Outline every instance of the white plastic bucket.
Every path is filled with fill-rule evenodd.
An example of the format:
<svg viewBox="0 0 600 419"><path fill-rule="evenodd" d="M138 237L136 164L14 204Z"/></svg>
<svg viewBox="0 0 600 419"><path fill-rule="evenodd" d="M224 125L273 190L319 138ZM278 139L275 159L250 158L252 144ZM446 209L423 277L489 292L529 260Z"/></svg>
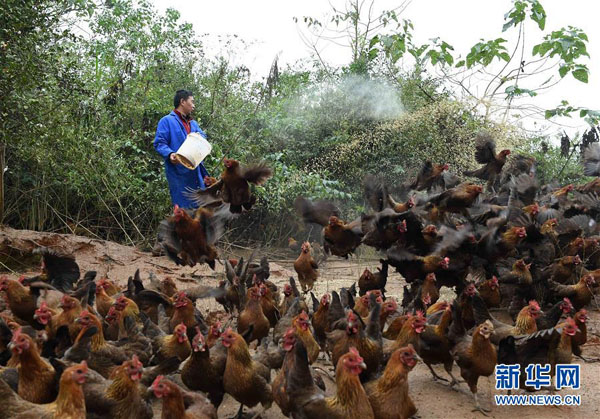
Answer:
<svg viewBox="0 0 600 419"><path fill-rule="evenodd" d="M176 153L176 157L180 163L188 169L193 170L209 155L212 150L211 144L198 132L193 132L188 135Z"/></svg>

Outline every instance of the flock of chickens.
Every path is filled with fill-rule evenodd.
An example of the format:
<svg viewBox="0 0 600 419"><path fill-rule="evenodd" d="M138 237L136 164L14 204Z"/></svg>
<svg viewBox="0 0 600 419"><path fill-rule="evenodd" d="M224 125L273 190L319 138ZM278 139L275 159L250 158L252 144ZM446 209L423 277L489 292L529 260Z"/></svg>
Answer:
<svg viewBox="0 0 600 419"><path fill-rule="evenodd" d="M0 278L0 287L6 302L0 317L0 398L4 402L0 418L151 418L158 410L155 400L162 400L162 418L215 418L226 393L240 403L239 416L258 417L275 402L285 416L296 418L410 418L419 408L411 401L408 376L419 360L428 366L434 380L448 381L449 389L462 384L452 373L455 362L474 397L475 409L485 415L488 410L478 402L477 379L493 375L496 364L552 364L569 364L574 356L583 357L581 346L586 343L586 306L594 303L600 279L600 177L581 186L539 185L535 176L535 160L503 150L498 153L489 135L477 137L475 158L483 167L463 174L488 181L486 186L460 181L445 164L425 163L414 182L390 187L373 175L364 179L364 192L371 211L347 223L334 203L297 198L295 208L306 224L322 225L322 243L299 243L290 238L290 248L300 253L293 265L297 274L281 290L270 279L269 260L220 259L215 245L229 217L251 209L256 201L249 184L263 184L273 173L263 164L243 168L236 160L224 160L225 170L219 180L206 178L206 191L190 191L200 206L195 210L177 208L159 227L159 242L167 256L180 265L223 263L226 276L215 286L197 285L180 291L172 278L142 278L137 271L124 288L90 270L82 276L74 257L41 247L42 273L37 277ZM315 297L312 287L319 278L319 267L332 255L348 259L360 245L374 247L381 255L381 267L374 273L367 269L348 287ZM587 176L600 176L600 144L587 146L583 157L584 171ZM386 294L389 267L395 268L407 282L400 300ZM195 302L212 297L223 306L225 313L203 317ZM507 309L515 324L501 322L490 313L491 308ZM452 288L457 296L453 301L440 301L440 287ZM316 364L318 359L332 362L332 374ZM440 377L433 366L441 363L449 378ZM522 371L520 388L533 392L525 383ZM260 404L263 410L242 411ZM322 257L316 258L314 248L322 249Z"/></svg>

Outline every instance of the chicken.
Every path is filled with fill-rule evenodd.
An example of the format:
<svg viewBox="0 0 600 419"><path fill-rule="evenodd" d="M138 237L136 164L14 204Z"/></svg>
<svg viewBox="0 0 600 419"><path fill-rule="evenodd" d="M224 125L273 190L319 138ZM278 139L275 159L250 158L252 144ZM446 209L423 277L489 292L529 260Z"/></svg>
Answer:
<svg viewBox="0 0 600 419"><path fill-rule="evenodd" d="M74 321L79 316L83 309L80 302L76 299L65 294L62 298L60 306L62 310L55 318L54 316L52 323L55 331L62 326L67 326L72 341L74 341L79 333L81 326Z"/></svg>
<svg viewBox="0 0 600 419"><path fill-rule="evenodd" d="M542 271L542 277L563 284L572 284L576 282L578 268L582 263L582 261L578 254L574 256L565 256L557 260L553 264Z"/></svg>
<svg viewBox="0 0 600 419"><path fill-rule="evenodd" d="M457 186L430 198L426 207L438 213L440 218L447 213L458 213L468 217L468 208L473 204L479 195L483 192L483 188L479 185L474 184L469 182L465 182Z"/></svg>
<svg viewBox="0 0 600 419"><path fill-rule="evenodd" d="M581 276L580 280L574 285L565 285L559 284L551 280L548 281L549 287L552 291L555 298L561 298L565 297L569 298L575 310L579 310L590 303L593 295L591 290L597 285L593 275L589 274L586 274Z"/></svg>
<svg viewBox="0 0 600 419"><path fill-rule="evenodd" d="M588 318L586 309L580 309L574 316L575 323L580 332L575 334L572 338L572 350L573 354L585 360L582 356L582 351L581 346L587 342L587 328L586 321L590 318Z"/></svg>
<svg viewBox="0 0 600 419"><path fill-rule="evenodd" d="M395 351L391 356L381 377L376 380L370 382L365 385L365 390L374 413L374 417L378 419L407 419L415 415L417 410L408 393L408 374L413 369L417 362L417 354L411 344Z"/></svg>
<svg viewBox="0 0 600 419"><path fill-rule="evenodd" d="M410 186L411 189L418 190L429 190L436 186L440 185L444 183L442 177L445 171L449 169L449 164L432 164L431 161L426 161L423 165L421 169L416 178Z"/></svg>
<svg viewBox="0 0 600 419"><path fill-rule="evenodd" d="M241 167L239 161L232 159L223 159L225 169L222 173L220 179L203 190L198 190L189 195L201 206L204 206L212 203L221 201L229 207L229 211L234 214L238 214L242 212L242 208L249 211L256 201L256 197L251 192L249 184L261 185L265 183L273 174L272 170L263 163L258 164L246 167Z"/></svg>
<svg viewBox="0 0 600 419"><path fill-rule="evenodd" d="M41 247L34 250L33 253L42 255L41 264L42 271L40 275L29 280L38 281L43 281L49 284L56 289L64 293L71 291L75 282L80 278L80 270L78 265L75 260L75 256L71 254L67 254L61 251L57 251L46 247Z"/></svg>
<svg viewBox="0 0 600 419"><path fill-rule="evenodd" d="M314 330L315 339L323 350L326 348L326 334L331 331L329 319L329 308L331 300L330 295L326 293L320 299L318 307L314 310L311 322Z"/></svg>
<svg viewBox="0 0 600 419"><path fill-rule="evenodd" d="M441 256L440 254L432 254L425 256L421 256L410 253L404 249L396 248L390 248L387 253L390 264L395 267L398 272L405 278L406 282L410 283L418 279L426 277L426 274L440 272L449 269L450 263L450 258Z"/></svg>
<svg viewBox="0 0 600 419"><path fill-rule="evenodd" d="M407 201L403 203L399 202L397 202L393 199L391 195L388 194L387 197L388 202L391 208L392 209L397 213L403 213L407 211L408 211L415 206L415 202L413 196L409 197Z"/></svg>
<svg viewBox="0 0 600 419"><path fill-rule="evenodd" d="M295 297L292 287L290 284L285 284L283 289L283 293L284 297L280 307L279 310L281 316L284 316L286 314L289 307L292 303Z"/></svg>
<svg viewBox="0 0 600 419"><path fill-rule="evenodd" d="M29 418L54 419L86 419L86 406L82 386L85 382L88 369L86 362L84 361L80 364L76 364L64 370L60 378L58 396L52 403L44 404L35 404L23 399L18 395L14 393L10 387L2 380L0 380L0 396L3 401L3 406L0 418L20 418L25 419Z"/></svg>
<svg viewBox="0 0 600 419"><path fill-rule="evenodd" d="M142 419L149 419L153 417L152 406L145 401L138 385L142 379L144 369L142 364L135 354L131 359L126 360L123 364L115 368L112 372L110 377L112 381L106 390L106 396L109 401L114 403L111 409L111 417L117 419L137 418Z"/></svg>
<svg viewBox="0 0 600 419"><path fill-rule="evenodd" d="M454 360L450 352L451 346L447 336L452 317L452 306L447 305L438 325L434 325L427 324L423 332L418 334L418 340L417 351L419 355L430 370L433 376L434 380L440 379L444 381L447 381L436 374L431 365L434 364L442 363L446 371L452 379L450 386L454 386L458 382L452 374L452 367Z"/></svg>
<svg viewBox="0 0 600 419"><path fill-rule="evenodd" d="M415 315L409 313L401 323L401 327L394 341L383 350L390 355L394 351L411 343L418 351L418 347L420 340L419 335L425 331L426 325L426 319L421 311L417 311Z"/></svg>
<svg viewBox="0 0 600 419"><path fill-rule="evenodd" d="M4 275L0 277L0 291L5 291L5 298L13 315L36 328L36 322L33 317L36 309L36 301L40 294L40 290L47 289L54 289L51 285L38 281L30 283L28 287L23 286L19 281L13 280Z"/></svg>
<svg viewBox="0 0 600 419"><path fill-rule="evenodd" d="M106 291L108 285L106 281L101 279L97 282L96 289L96 310L102 317L106 317L111 306L115 303L115 299L108 295Z"/></svg>
<svg viewBox="0 0 600 419"><path fill-rule="evenodd" d="M220 344L210 348L201 332L198 330L192 341L192 355L182 364L181 371L181 378L184 384L191 390L205 392L214 406L218 409L223 399L225 391L223 385L223 376L225 369L227 354L225 347Z"/></svg>
<svg viewBox="0 0 600 419"><path fill-rule="evenodd" d="M450 332L449 340L454 343L452 348L451 353L460 369L461 376L466 382L475 399L475 411L479 411L485 414L486 409L480 406L477 393L477 383L480 376L487 377L494 373L495 368L497 361L497 351L490 341L490 337L494 332L494 325L488 320L476 327L471 336L464 334L464 328L460 324L460 318L453 315L453 327L461 331L457 333ZM458 306L454 305L452 311ZM457 313L460 315L460 308Z"/></svg>
<svg viewBox="0 0 600 419"><path fill-rule="evenodd" d="M317 264L312 257L311 252L311 247L308 242L304 242L301 247L301 252L300 254L294 263L294 268L298 275L298 279L301 285L303 292L305 293L313 289L314 283L317 279L319 275Z"/></svg>
<svg viewBox="0 0 600 419"><path fill-rule="evenodd" d="M149 388L157 398L162 399L162 419L176 418L187 419L216 419L217 415L216 408L208 402L206 398L200 394L196 393L186 392L174 383L166 379L160 374Z"/></svg>
<svg viewBox="0 0 600 419"><path fill-rule="evenodd" d="M525 368L531 364L551 364L551 369L550 373L552 377L555 373L555 366L558 364L567 364L571 363L572 357L572 341L579 330L574 320L570 316L566 320L555 328L543 330L524 336L516 337L510 336L506 337L500 342L498 356L498 362L501 363L508 361L512 364L518 363L521 367L520 384L521 388L531 389L525 386Z"/></svg>
<svg viewBox="0 0 600 419"><path fill-rule="evenodd" d="M173 215L160 223L158 230L158 241L167 256L178 265L185 265L194 266L198 263L207 263L214 271L215 265L215 260L218 256L217 251L214 245L222 233L223 218L210 210L202 208L197 209L192 217L189 212L175 205Z"/></svg>
<svg viewBox="0 0 600 419"><path fill-rule="evenodd" d="M291 251L296 252L300 251L301 249L301 244L296 240L292 237L289 237L288 240L288 247Z"/></svg>
<svg viewBox="0 0 600 419"><path fill-rule="evenodd" d="M383 302L382 307L380 318L380 329L382 332L387 322L388 318L398 312L398 305L394 298L390 297Z"/></svg>
<svg viewBox="0 0 600 419"><path fill-rule="evenodd" d="M501 299L500 290L497 276L492 276L492 278L484 281L480 283L476 286L479 293L481 297L484 301L487 307L491 308L500 306Z"/></svg>
<svg viewBox="0 0 600 419"><path fill-rule="evenodd" d="M574 309L569 299L566 297L560 301L556 303L553 307L542 316L536 318L536 323L538 331L539 330L549 329L555 327L562 315L570 316L574 310Z"/></svg>
<svg viewBox="0 0 600 419"><path fill-rule="evenodd" d="M244 406L252 407L261 402L264 409L268 409L271 405L273 400L272 395L272 390L269 384L270 374L268 367L251 359L246 342L240 335L236 333L229 327L222 335L222 340L223 344L227 349L227 358L223 380L223 384L225 391L241 404L240 413Z"/></svg>
<svg viewBox="0 0 600 419"><path fill-rule="evenodd" d="M253 329L248 341L249 343L255 340L260 341L269 334L270 327L270 323L268 319L264 314L260 302L261 297L259 288L255 286L249 289L250 295L245 308L239 315L237 329L240 334L244 334L250 327L252 325Z"/></svg>
<svg viewBox="0 0 600 419"><path fill-rule="evenodd" d="M155 365L171 357L177 357L180 361L184 361L191 353L191 346L187 334L187 327L182 322L174 328L173 334L164 336L156 337L152 344L154 356L150 363Z"/></svg>
<svg viewBox="0 0 600 419"><path fill-rule="evenodd" d="M359 376L367 367L358 350L354 347L350 347L348 351L337 360L336 364L336 395L325 400L326 407L323 412L325 417L343 417L351 419L373 418L375 417L367 395L359 380Z"/></svg>
<svg viewBox="0 0 600 419"><path fill-rule="evenodd" d="M366 380L378 371L380 363L382 362L383 356L382 338L379 323L379 319L381 308L381 304L375 303L370 315L369 322L366 326L360 317L353 311L348 311L346 318L346 326L344 330L334 330L327 334L327 345L331 352L333 365L337 365L340 358L348 351L350 347L355 347L364 359L366 364L366 369L361 374L361 379ZM372 300L376 297L371 296Z"/></svg>
<svg viewBox="0 0 600 419"><path fill-rule="evenodd" d="M507 157L511 154L510 150L505 149L496 154L495 142L493 140L488 134L482 133L477 136L476 141L476 147L475 158L477 162L484 165L484 166L479 169L471 171L465 171L463 175L476 177L480 179L488 180L488 190L495 186L496 182L500 175L503 167L506 162Z"/></svg>
<svg viewBox="0 0 600 419"><path fill-rule="evenodd" d="M296 354L294 350L294 347L296 343L296 332L293 328L289 328L283 336L282 345L285 355L281 368L273 380L271 384L273 395L273 399L280 408L283 414L288 418L292 407L290 404L290 399L287 393L286 389L288 382L288 374L296 360L295 358Z"/></svg>
<svg viewBox="0 0 600 419"><path fill-rule="evenodd" d="M528 305L522 308L518 315L514 326L496 320L489 312L480 296L473 296L473 306L476 322L481 323L487 319L494 327L494 333L490 339L492 343L497 344L505 337L509 335L515 336L529 334L536 332L537 328L536 320L540 315L541 311L538 303L534 300L530 301Z"/></svg>
<svg viewBox="0 0 600 419"><path fill-rule="evenodd" d="M401 212L399 213L389 208L377 213L368 215L361 215L361 229L363 234L362 243L368 246L374 247L376 250L387 249L397 243L403 246L412 246L416 248L420 251L424 251L427 246L422 233L422 223L418 216L412 211Z"/></svg>
<svg viewBox="0 0 600 419"><path fill-rule="evenodd" d="M434 272L426 274L424 282L419 288L418 292L422 300L424 298L425 294L429 294L431 304L435 304L439 298L439 290L436 284L436 276Z"/></svg>
<svg viewBox="0 0 600 419"><path fill-rule="evenodd" d="M298 338L302 340L308 352L310 364L314 363L317 359L320 352L320 348L313 335L310 329L309 317L305 311L303 311L293 319L292 325L295 329L295 333Z"/></svg>
<svg viewBox="0 0 600 419"><path fill-rule="evenodd" d="M384 294L388 276L388 262L385 260L380 260L382 267L378 268L378 272L373 273L366 268L361 276L358 281L359 291L359 296L365 295L367 291L378 289Z"/></svg>
<svg viewBox="0 0 600 419"><path fill-rule="evenodd" d="M357 247L361 244L362 237L361 222L360 218L349 223L347 223L335 216L331 216L328 223L323 230L323 246L326 253L346 258L355 251Z"/></svg>
<svg viewBox="0 0 600 419"><path fill-rule="evenodd" d="M280 318L280 313L276 305L273 295L271 291L264 282L259 285L260 300L260 304L264 314L268 319L271 327L275 326Z"/></svg>
<svg viewBox="0 0 600 419"><path fill-rule="evenodd" d="M17 369L19 374L18 383L18 393L23 399L33 403L50 403L55 399L56 395L55 385L56 375L55 368L41 357L37 346L29 335L23 333L21 327L13 332L13 336L9 346L19 363Z"/></svg>

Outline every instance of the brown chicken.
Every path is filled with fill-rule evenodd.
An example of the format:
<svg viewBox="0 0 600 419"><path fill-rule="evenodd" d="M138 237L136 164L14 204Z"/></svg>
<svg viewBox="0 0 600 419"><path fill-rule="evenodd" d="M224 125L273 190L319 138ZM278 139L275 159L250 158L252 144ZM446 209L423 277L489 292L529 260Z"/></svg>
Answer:
<svg viewBox="0 0 600 419"><path fill-rule="evenodd" d="M102 317L106 317L111 306L115 303L115 299L108 295L106 291L107 283L103 280L98 280L96 287L96 310Z"/></svg>
<svg viewBox="0 0 600 419"><path fill-rule="evenodd" d="M173 215L160 223L158 231L158 241L169 258L179 265L185 265L194 266L198 263L207 263L214 271L215 265L215 260L218 256L217 251L214 244L221 235L222 225L222 218L217 216L210 210L202 208L197 209L192 216L189 212L175 205Z"/></svg>
<svg viewBox="0 0 600 419"><path fill-rule="evenodd" d="M383 293L385 293L385 287L387 282L388 274L388 262L385 260L380 260L382 267L378 268L378 272L370 272L367 267L363 272L358 281L359 291L359 296L365 295L367 291L378 289Z"/></svg>
<svg viewBox="0 0 600 419"><path fill-rule="evenodd" d="M458 213L465 216L469 216L467 208L469 208L483 191L482 186L468 182L466 182L430 198L428 202L439 215L439 217L443 217L447 213Z"/></svg>
<svg viewBox="0 0 600 419"><path fill-rule="evenodd" d="M418 351L418 347L420 340L419 335L425 331L426 325L426 320L422 312L418 311L415 315L409 313L403 322L400 330L392 344L385 347L385 352L389 354L402 347L412 344Z"/></svg>
<svg viewBox="0 0 600 419"><path fill-rule="evenodd" d="M473 306L476 322L480 323L488 319L494 327L494 333L490 339L492 343L497 345L504 337L511 335L513 336L531 334L537 331L537 325L536 320L540 315L541 311L538 303L534 300L530 301L528 305L522 308L518 315L514 326L496 320L489 312L480 296L473 296Z"/></svg>
<svg viewBox="0 0 600 419"><path fill-rule="evenodd" d="M401 213L405 212L409 210L415 206L415 202L413 197L412 196L408 198L408 199L405 203L397 202L393 199L391 195L387 195L388 202L391 208L397 213Z"/></svg>
<svg viewBox="0 0 600 419"><path fill-rule="evenodd" d="M449 169L449 164L432 164L431 161L426 161L420 171L416 178L410 186L411 189L418 190L430 190L434 185L442 183L441 176L442 178L443 173Z"/></svg>
<svg viewBox="0 0 600 419"><path fill-rule="evenodd" d="M586 309L580 309L574 316L575 323L580 332L575 334L572 338L572 350L573 354L585 360L582 356L582 351L581 346L587 342L587 328L586 321L588 320L587 311Z"/></svg>
<svg viewBox="0 0 600 419"><path fill-rule="evenodd" d="M365 325L360 317L353 311L348 311L346 318L346 326L345 330L334 330L327 334L327 344L331 351L333 365L337 365L339 359L352 347L356 348L364 359L367 367L361 374L361 379L367 379L377 372L383 359L383 354L382 339L379 324L379 320L381 305L377 303L371 312L368 325Z"/></svg>
<svg viewBox="0 0 600 419"><path fill-rule="evenodd" d="M449 269L450 263L450 258L437 254L432 254L425 256L421 256L413 254L401 248L390 248L387 253L391 265L395 267L398 272L405 278L406 282L410 283L416 280L424 278L430 273L434 273Z"/></svg>
<svg viewBox="0 0 600 419"><path fill-rule="evenodd" d="M223 159L225 170L222 172L221 177L218 181L212 184L204 190L195 191L193 197L201 207L217 200L229 205L229 209L231 213L237 214L242 212L242 208L249 211L256 201L256 197L251 192L249 184L262 185L272 176L272 170L262 163L242 168L238 160L230 159Z"/></svg>
<svg viewBox="0 0 600 419"><path fill-rule="evenodd" d="M187 297L186 293L183 290L175 294L173 305L173 312L169 322L169 327L172 331L178 324L182 323L189 329L193 329L197 322L194 314L195 312L195 306L191 299Z"/></svg>
<svg viewBox="0 0 600 419"><path fill-rule="evenodd" d="M557 260L553 264L542 271L542 277L551 279L556 282L563 284L573 284L576 282L577 274L577 267L581 265L582 261L578 254L574 256L565 256Z"/></svg>
<svg viewBox="0 0 600 419"><path fill-rule="evenodd" d="M301 250L301 245L298 241L291 237L289 237L288 240L288 248L294 252L297 252Z"/></svg>
<svg viewBox="0 0 600 419"><path fill-rule="evenodd" d="M292 407L290 404L290 399L287 393L286 388L288 384L288 374L296 361L294 347L296 343L296 332L294 328L289 328L283 336L282 347L285 352L284 360L281 368L273 380L271 384L273 395L273 399L280 408L285 417L289 417L290 411Z"/></svg>
<svg viewBox="0 0 600 419"><path fill-rule="evenodd" d="M55 399L56 395L55 383L56 377L56 373L54 368L40 356L38 348L31 337L22 332L20 328L13 332L13 336L9 346L19 363L17 368L18 374L18 395L25 400L34 403L50 403Z"/></svg>
<svg viewBox="0 0 600 419"><path fill-rule="evenodd" d="M280 313L273 298L273 294L264 282L259 285L260 300L260 304L264 314L269 320L270 326L273 327L276 325L280 317Z"/></svg>
<svg viewBox="0 0 600 419"><path fill-rule="evenodd" d="M304 242L302 245L300 254L294 263L294 268L298 275L298 279L301 285L303 292L305 293L313 289L314 283L317 279L319 275L317 264L312 257L311 252L311 247L308 242Z"/></svg>
<svg viewBox="0 0 600 419"><path fill-rule="evenodd" d="M191 346L187 334L187 327L182 322L173 329L173 334L164 336L156 337L152 343L154 356L152 361L150 362L156 365L168 358L177 357L180 361L184 361L191 353Z"/></svg>
<svg viewBox="0 0 600 419"><path fill-rule="evenodd" d="M423 298L425 294L429 294L431 302L431 304L435 304L439 298L439 290L436 284L436 276L433 272L426 275L423 283L420 288L420 297Z"/></svg>
<svg viewBox="0 0 600 419"><path fill-rule="evenodd" d="M283 289L283 293L284 297L283 300L279 309L280 315L283 316L286 314L288 309L293 302L296 296L293 293L292 286L289 284L285 284Z"/></svg>
<svg viewBox="0 0 600 419"><path fill-rule="evenodd" d="M330 295L326 293L321 298L318 307L314 312L312 318L312 324L314 331L316 339L321 348L326 349L326 334L331 331L329 319L329 309L331 301Z"/></svg>
<svg viewBox="0 0 600 419"><path fill-rule="evenodd" d="M340 419L349 418L355 419L364 418L374 418L373 412L366 394L359 380L359 374L367 367L355 348L341 357L336 366L336 394L332 397L326 398L323 392L315 385L308 362L306 350L301 341L297 340L294 347L295 359L287 376L286 392L290 399L291 417L316 418L324 417Z"/></svg>
<svg viewBox="0 0 600 419"><path fill-rule="evenodd" d="M52 323L55 331L62 326L67 326L72 341L74 341L81 330L81 326L74 320L79 316L83 309L80 302L76 299L65 294L61 300L60 306L63 310L54 318Z"/></svg>
<svg viewBox="0 0 600 419"><path fill-rule="evenodd" d="M398 305L394 298L390 297L383 302L382 307L380 318L380 330L383 332L388 319L398 311Z"/></svg>
<svg viewBox="0 0 600 419"><path fill-rule="evenodd" d="M46 404L35 404L23 399L18 395L14 393L10 387L2 380L0 380L0 396L3 402L3 417L12 418L86 419L86 405L82 386L85 382L88 369L86 362L84 361L80 364L76 364L64 370L60 378L58 396L54 402Z"/></svg>
<svg viewBox="0 0 600 419"><path fill-rule="evenodd" d="M111 409L111 417L115 419L126 419L130 418L149 419L153 417L152 406L144 400L139 385L143 372L143 365L135 354L131 359L127 360L121 365L115 368L112 372L110 377L112 381L106 391L106 397L113 403Z"/></svg>
<svg viewBox="0 0 600 419"><path fill-rule="evenodd" d="M342 417L354 419L371 418L375 417L367 395L359 380L359 375L368 368L356 347L350 347L348 351L337 360L336 364L336 395L325 400L327 407L323 413L328 417ZM327 412L330 409L334 413L330 416Z"/></svg>
<svg viewBox="0 0 600 419"><path fill-rule="evenodd" d="M4 275L0 279L0 291L4 291L6 301L13 315L35 327L36 323L34 316L36 308L36 300L39 295L41 289L53 289L52 286L41 281L30 283L28 287L23 286L19 281L13 280Z"/></svg>
<svg viewBox="0 0 600 419"><path fill-rule="evenodd" d="M186 392L174 383L159 375L149 388L157 398L162 399L162 419L170 419L174 418L187 419L216 419L217 415L216 408L210 403L208 403L205 397L198 393Z"/></svg>
<svg viewBox="0 0 600 419"><path fill-rule="evenodd" d="M192 340L192 355L182 364L181 371L181 378L184 384L191 390L205 392L214 406L218 409L223 399L225 391L223 385L223 376L225 369L227 354L225 347L221 344L210 348L199 329Z"/></svg>
<svg viewBox="0 0 600 419"><path fill-rule="evenodd" d="M76 323L82 327L79 335L74 341L77 343L89 328L95 327L95 332L91 338L90 347L90 351L88 359L89 366L106 378L108 378L112 370L116 365L120 365L129 359L131 355L126 350L123 346L117 346L105 341L102 322L95 316L86 310L83 310L75 320Z"/></svg>
<svg viewBox="0 0 600 419"><path fill-rule="evenodd" d="M366 384L365 389L376 419L407 419L415 415L417 410L408 393L408 374L413 369L417 362L417 354L411 344L395 351L391 356L381 377Z"/></svg>
<svg viewBox="0 0 600 419"><path fill-rule="evenodd" d="M549 287L552 291L556 299L565 297L569 298L575 310L579 310L589 304L593 296L592 289L597 285L593 275L587 274L581 276L580 280L574 285L565 285L559 284L551 280L548 281Z"/></svg>
<svg viewBox="0 0 600 419"><path fill-rule="evenodd" d="M480 376L488 377L494 373L495 368L497 361L497 353L495 347L490 341L490 337L494 332L494 325L488 320L476 327L471 336L466 334L460 320L460 308L456 309L459 305L453 305L453 322L449 334L449 340L453 345L451 353L460 369L461 376L466 382L475 399L475 410L482 412L485 416L485 411L490 411L481 407L478 400L477 387L478 380Z"/></svg>
<svg viewBox="0 0 600 419"><path fill-rule="evenodd" d="M484 165L484 166L476 170L462 172L467 176L472 176L481 179L488 180L488 188L494 187L497 179L499 179L503 167L506 162L507 157L511 154L510 150L505 149L496 154L495 142L493 140L488 134L480 134L476 139L476 147L475 158L477 162Z"/></svg>
<svg viewBox="0 0 600 419"><path fill-rule="evenodd" d="M308 314L303 310L299 315L294 318L292 324L295 330L296 336L303 341L304 344L307 349L310 364L314 363L317 359L320 352L320 348L313 335L310 329L310 326Z"/></svg>
<svg viewBox="0 0 600 419"><path fill-rule="evenodd" d="M223 383L225 391L241 404L240 410L241 412L244 406L252 407L261 402L264 409L268 409L272 403L272 390L269 384L270 374L269 368L262 364L252 360L245 340L229 327L222 335L222 340L223 344L227 349L227 358L225 370L223 377Z"/></svg>
<svg viewBox="0 0 600 419"><path fill-rule="evenodd" d="M500 306L501 298L499 285L497 276L492 276L492 278L482 282L477 285L477 289L481 297L489 308L498 307Z"/></svg>
<svg viewBox="0 0 600 419"><path fill-rule="evenodd" d="M362 237L361 220L360 218L347 224L336 216L331 216L328 223L323 230L323 246L326 253L346 258L354 252L361 243Z"/></svg>
<svg viewBox="0 0 600 419"><path fill-rule="evenodd" d="M250 295L245 308L239 315L237 329L239 334L245 334L252 324L253 329L248 341L250 343L256 340L260 341L269 334L270 327L270 323L268 319L264 314L260 302L261 298L259 288L255 286L249 289Z"/></svg>

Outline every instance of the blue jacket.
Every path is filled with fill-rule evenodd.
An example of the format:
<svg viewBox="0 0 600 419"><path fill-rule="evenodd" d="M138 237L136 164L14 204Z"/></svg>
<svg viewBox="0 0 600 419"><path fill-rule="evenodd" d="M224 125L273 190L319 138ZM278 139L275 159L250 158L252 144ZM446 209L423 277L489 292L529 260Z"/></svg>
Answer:
<svg viewBox="0 0 600 419"><path fill-rule="evenodd" d="M187 137L187 133L182 122L175 112L171 110L170 114L163 117L158 124L154 141L154 147L164 160L166 176L168 181L171 198L173 205L176 204L183 208L194 208L198 206L182 193L188 189L205 189L203 178L209 174L202 163L194 170L190 170L179 164L176 165L170 162L169 157L170 153L176 152ZM198 132L206 138L206 134L200 129L196 121L192 120L190 124L191 128L191 132Z"/></svg>

